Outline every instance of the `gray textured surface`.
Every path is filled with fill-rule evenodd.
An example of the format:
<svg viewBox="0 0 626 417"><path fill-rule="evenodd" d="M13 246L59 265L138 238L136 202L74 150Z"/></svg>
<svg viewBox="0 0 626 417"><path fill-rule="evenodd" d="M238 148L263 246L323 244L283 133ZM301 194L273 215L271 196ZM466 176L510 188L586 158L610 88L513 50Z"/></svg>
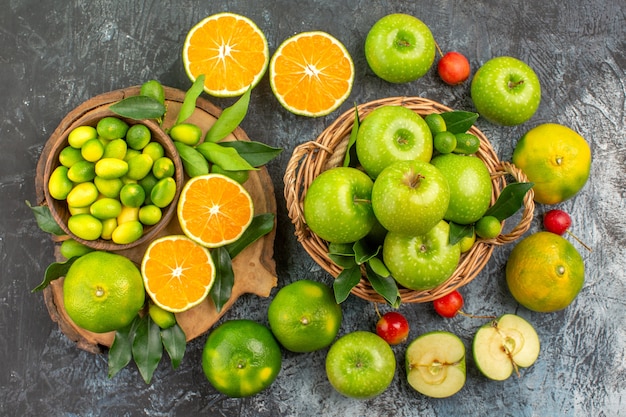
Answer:
<svg viewBox="0 0 626 417"><path fill-rule="evenodd" d="M626 400L625 335L626 205L625 85L626 51L625 8L622 0L583 1L525 0L505 1L308 1L274 0L242 1L183 1L0 0L0 141L0 416L186 416L190 415L255 416L409 416L494 415L521 416L618 416ZM356 78L352 95L340 110L322 119L306 119L285 112L273 97L266 77L253 94L250 112L242 126L250 137L286 149L269 167L277 192L279 221L276 256L280 285L305 277L330 283L332 279L314 264L295 240L282 197L282 174L294 145L313 139L339 114L355 103L395 95L422 95L458 109L472 110L468 85L451 88L440 82L433 70L418 82L391 86L372 75L364 60L362 43L371 24L389 12L408 12L426 21L444 49L464 51L475 68L496 55L513 55L532 65L543 82L542 104L534 118L524 125L504 129L479 120L478 125L491 140L501 159L509 159L517 139L529 128L543 122L556 122L571 126L590 141L594 160L590 181L577 197L558 206L573 214L575 232L595 249L591 254L579 246L587 267L586 283L576 302L564 311L543 315L520 308L506 291L503 269L510 247L498 248L480 276L463 289L467 310L489 314L516 312L534 323L543 344L537 364L505 382L490 382L480 375L469 358L467 386L451 399L431 400L410 390L401 365L389 390L375 400L361 401L345 399L331 389L324 374L325 351L302 355L285 353L282 371L272 388L253 398L234 400L215 393L203 376L200 364L204 336L190 343L182 366L175 372L163 361L150 386L145 385L136 369L129 366L112 380L107 379L107 358L78 350L49 318L41 294L30 294L54 256L48 236L40 232L23 200L35 200L34 180L35 166L43 144L64 115L81 102L100 93L142 83L150 77L182 90L190 86L182 68L181 47L187 30L204 16L224 10L245 14L257 22L267 36L272 53L284 38L297 32L316 29L328 31L343 41L355 60ZM411 319L411 337L432 329L447 329L459 335L468 346L479 321L460 317L445 321L434 314L430 305L404 305L400 310ZM352 296L343 306L345 314L341 334L358 329L372 330L377 315L372 305ZM224 319L245 317L264 322L269 300L251 296L240 299ZM539 230L539 215L548 208L539 205L531 231ZM393 349L402 365L405 345ZM212 100L221 107L231 103L227 100Z"/></svg>

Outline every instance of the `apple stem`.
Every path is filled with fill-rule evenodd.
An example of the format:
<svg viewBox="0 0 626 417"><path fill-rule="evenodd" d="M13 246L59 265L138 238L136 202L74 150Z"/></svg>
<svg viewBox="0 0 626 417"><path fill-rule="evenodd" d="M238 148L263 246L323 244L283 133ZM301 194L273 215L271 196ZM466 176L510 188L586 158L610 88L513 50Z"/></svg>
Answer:
<svg viewBox="0 0 626 417"><path fill-rule="evenodd" d="M524 80L519 80L517 81L510 81L508 85L509 88L512 89L524 83Z"/></svg>
<svg viewBox="0 0 626 417"><path fill-rule="evenodd" d="M579 238L573 233L568 229L566 232L579 243L586 249L590 252L592 252L592 249L587 245Z"/></svg>

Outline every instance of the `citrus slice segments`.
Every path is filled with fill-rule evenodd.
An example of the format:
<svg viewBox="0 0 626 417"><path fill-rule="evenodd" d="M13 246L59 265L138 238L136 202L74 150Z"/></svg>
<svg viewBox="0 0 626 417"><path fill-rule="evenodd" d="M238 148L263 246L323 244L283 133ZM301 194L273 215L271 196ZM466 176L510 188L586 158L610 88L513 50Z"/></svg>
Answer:
<svg viewBox="0 0 626 417"><path fill-rule="evenodd" d="M146 292L155 304L164 310L176 313L188 310L205 300L215 280L215 267L208 249L200 245L183 235L173 235L162 237L155 240L149 245L142 260L141 271Z"/></svg>
<svg viewBox="0 0 626 417"><path fill-rule="evenodd" d="M200 75L205 74L204 89L208 94L218 97L233 97L241 95L249 88L256 86L265 73L269 62L269 50L266 37L256 24L247 17L232 13L225 12L208 16L196 24L188 33L185 40L183 50L183 61L185 70L189 78L194 82Z"/></svg>
<svg viewBox="0 0 626 417"><path fill-rule="evenodd" d="M197 243L209 248L219 247L236 241L245 231L252 221L254 214L253 202L247 190L238 182L222 174L212 173L191 178L182 189L177 208L179 223L184 234Z"/></svg>
<svg viewBox="0 0 626 417"><path fill-rule="evenodd" d="M278 100L286 109L295 114L312 117L327 115L336 109L347 99L351 92L355 73L353 61L345 46L335 38L327 33L320 31L313 31L300 33L284 41L275 52L270 61L269 71L271 88Z"/></svg>

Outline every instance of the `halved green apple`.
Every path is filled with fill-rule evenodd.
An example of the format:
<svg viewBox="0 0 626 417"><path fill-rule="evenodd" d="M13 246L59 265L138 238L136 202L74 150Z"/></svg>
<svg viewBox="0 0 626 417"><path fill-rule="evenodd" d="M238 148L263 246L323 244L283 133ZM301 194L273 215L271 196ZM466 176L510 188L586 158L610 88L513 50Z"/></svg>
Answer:
<svg viewBox="0 0 626 417"><path fill-rule="evenodd" d="M477 367L486 377L495 380L505 380L515 371L519 374L518 367L530 367L538 358L540 350L540 342L537 333L531 324L521 317L514 314L506 314L480 327L473 338L473 356Z"/></svg>
<svg viewBox="0 0 626 417"><path fill-rule="evenodd" d="M462 341L454 334L444 331L432 331L424 334L416 338L407 348L405 358L406 370L408 383L417 391L429 397L442 398L451 396L458 392L464 386L466 379L466 362L465 347Z"/></svg>

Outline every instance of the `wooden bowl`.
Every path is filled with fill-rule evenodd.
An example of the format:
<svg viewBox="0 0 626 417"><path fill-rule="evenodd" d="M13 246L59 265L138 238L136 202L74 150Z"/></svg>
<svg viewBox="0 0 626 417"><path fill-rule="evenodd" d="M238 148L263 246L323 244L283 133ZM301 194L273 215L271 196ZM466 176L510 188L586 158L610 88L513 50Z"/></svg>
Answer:
<svg viewBox="0 0 626 417"><path fill-rule="evenodd" d="M303 202L308 188L314 179L324 171L342 164L347 148L355 117L355 109L350 109L340 116L313 141L306 142L296 147L287 166L284 177L284 192L289 216L295 226L295 234L303 247L319 265L335 278L343 269L332 261L328 254L328 243L311 231L308 227L303 215ZM496 246L509 243L517 239L529 229L534 211L533 193L532 188L524 197L524 209L519 223L506 233L490 240L478 239L471 249L463 254L455 271L446 281L433 289L421 291L411 290L398 286L402 302L415 303L429 302L441 297L472 281L485 266ZM480 147L476 154L486 165L491 175L493 188L491 204L493 204L506 184L506 176L511 177L520 182L526 182L527 178L523 172L513 164L500 161L487 138L480 130L474 126L468 131L480 138ZM452 109L434 101L418 97L390 97L362 104L356 107L361 120L378 107L389 105L404 106L422 116L432 113L441 113ZM385 301L371 286L362 267L362 276L360 282L351 290L354 295L369 301L384 303Z"/></svg>
<svg viewBox="0 0 626 417"><path fill-rule="evenodd" d="M68 114L66 118L69 125L63 131L56 130L49 139L50 151L45 162L42 181L44 189L45 200L54 219L68 236L85 245L96 250L117 251L131 248L152 240L170 221L176 213L176 206L184 181L184 171L179 155L171 139L156 122L149 120L139 121L122 117L112 112L107 104L95 108L85 113L81 112L80 107ZM95 127L102 118L113 116L125 121L128 125L143 124L151 131L152 141L160 143L163 147L166 155L173 161L175 168L174 178L176 183L176 193L173 201L163 209L162 218L156 225L144 226L143 235L135 241L127 244L118 244L106 239L86 240L74 235L68 228L68 220L71 215L66 201L57 200L51 196L48 187L49 178L53 171L60 165L59 154L65 147L69 146L68 135L74 128L87 125Z"/></svg>

